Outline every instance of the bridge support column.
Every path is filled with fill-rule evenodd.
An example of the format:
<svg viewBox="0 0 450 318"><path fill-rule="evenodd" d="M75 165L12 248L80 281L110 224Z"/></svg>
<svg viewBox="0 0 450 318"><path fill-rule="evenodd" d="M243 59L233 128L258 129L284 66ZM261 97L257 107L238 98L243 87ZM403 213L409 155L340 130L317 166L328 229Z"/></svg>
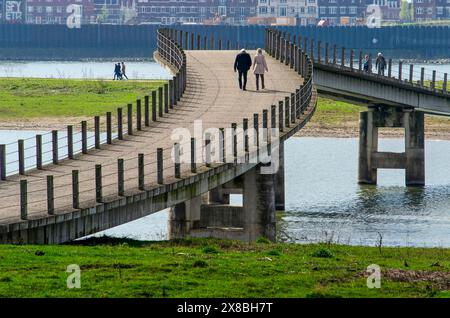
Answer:
<svg viewBox="0 0 450 318"><path fill-rule="evenodd" d="M248 241L255 241L260 237L264 237L272 241L276 241L276 226L275 203L275 174L261 174L261 167L258 166L250 170L243 176L243 210L245 217L244 228L248 237Z"/></svg>
<svg viewBox="0 0 450 318"><path fill-rule="evenodd" d="M360 184L377 184L377 168L405 169L405 184L408 186L422 186L425 184L424 129L424 113L411 109L397 108L384 106L369 107L369 111L361 112L360 117L359 161L358 178ZM378 127L404 128L405 132L405 152L401 153L387 152L378 152Z"/></svg>
<svg viewBox="0 0 450 318"><path fill-rule="evenodd" d="M200 212L202 200L202 196L198 196L188 201L180 203L176 205L170 209L169 226L169 239L184 238L189 235L192 229L198 228L200 219Z"/></svg>
<svg viewBox="0 0 450 318"><path fill-rule="evenodd" d="M280 142L279 145L279 167L277 172L275 176L275 180L276 184L275 189L275 204L276 210L280 211L284 211L285 209L285 182L284 159L284 142Z"/></svg>

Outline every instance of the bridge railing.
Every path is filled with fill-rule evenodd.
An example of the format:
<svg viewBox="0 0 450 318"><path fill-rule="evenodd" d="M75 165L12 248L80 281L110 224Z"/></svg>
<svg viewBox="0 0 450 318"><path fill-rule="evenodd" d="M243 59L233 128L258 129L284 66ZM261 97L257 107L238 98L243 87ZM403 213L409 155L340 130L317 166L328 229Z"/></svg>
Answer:
<svg viewBox="0 0 450 318"><path fill-rule="evenodd" d="M280 33L283 39L292 39L293 44L302 49L303 52L308 52L310 58L314 65L318 67L323 66L331 67L342 70L358 73L363 76L368 76L374 78L381 78L403 84L428 90L434 92L446 94L450 94L448 86L448 74L434 70L430 70L428 66L421 65L407 64L401 60L395 61L391 59L386 59L386 67L383 74L381 68L376 68L376 57L359 50L355 50L343 47L339 47L331 43L318 41L300 36L292 35L285 32L275 31ZM364 63L367 55L369 65L368 70L364 71Z"/></svg>
<svg viewBox="0 0 450 318"><path fill-rule="evenodd" d="M201 145L195 138L183 143L174 143L170 150L159 148L154 152L140 153L137 157L131 156L115 160L106 164L92 164L91 168L55 175L43 168L47 160L42 162L43 175L29 179L25 176L17 176L0 184L0 212L13 212L15 216L0 217L0 224L16 223L18 218L23 221L88 208L120 198L160 187L197 172L200 164L213 169L216 165L247 163L262 160L260 152L265 136L258 133L261 128L278 128L279 134L292 132L312 114L310 106L313 94L312 75L313 69L311 60L306 53L299 48L294 47L292 42L285 42L292 51L282 53L276 43L282 43L277 32L275 39L267 37L266 51L288 65L303 77L303 82L296 91L287 96L276 105L270 105L260 113L254 113L252 119L242 117L242 124L232 123L228 129L232 134L225 133L225 128L219 128L219 160L211 156L211 138L205 137ZM161 29L158 33L158 55L173 71L175 76L168 84L151 93L151 110L150 97L146 95L144 111L139 99L136 104L136 110L134 113L132 104L127 105L126 120L126 134L131 135L163 117L179 101L188 85L187 78L186 55L177 39L192 39L199 38L173 29ZM62 136L55 132L41 136L37 147L31 147L37 157L44 158L43 153L47 152L52 155L48 162L58 164L60 159L58 151L62 140L68 140L64 146L69 154L69 159L77 160L76 153L89 153L89 145L101 150L104 139L109 145L114 139L123 140L125 133L122 108L119 108L117 114L117 129L113 132L111 112L106 115L106 134L100 134L101 121L99 116L94 117L94 132L89 134L87 128L87 123L83 122L78 137L74 137L73 128L68 128L67 135ZM24 151L30 149L22 144L17 152L22 163L26 160ZM184 154L192 159L187 164L178 159ZM256 128L256 137L249 134L249 127ZM267 30L265 35L274 37L273 31ZM44 148L48 145L52 146L40 154ZM228 42L225 48L232 47ZM210 43L208 39L203 43ZM198 160L192 158L203 158Z"/></svg>

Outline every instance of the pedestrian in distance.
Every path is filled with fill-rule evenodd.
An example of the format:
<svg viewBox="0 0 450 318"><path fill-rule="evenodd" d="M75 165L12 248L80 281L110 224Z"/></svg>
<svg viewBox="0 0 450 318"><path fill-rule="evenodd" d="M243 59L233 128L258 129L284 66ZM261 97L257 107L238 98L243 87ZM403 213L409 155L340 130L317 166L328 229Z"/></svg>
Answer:
<svg viewBox="0 0 450 318"><path fill-rule="evenodd" d="M259 90L259 78L261 78L262 89L265 89L264 77L264 73L269 71L268 70L267 64L265 58L265 57L261 48L258 48L255 56L253 62L253 71L256 77L256 89Z"/></svg>
<svg viewBox="0 0 450 318"><path fill-rule="evenodd" d="M250 56L251 55L247 53L245 49L241 49L240 53L236 56L234 64L234 71L239 73L238 74L238 80L240 89L246 91L247 79L247 74L250 69L252 65L252 60Z"/></svg>
<svg viewBox="0 0 450 318"><path fill-rule="evenodd" d="M378 53L376 61L376 68L378 72L378 75L383 75L384 77L384 74L386 66L386 61L382 53Z"/></svg>
<svg viewBox="0 0 450 318"><path fill-rule="evenodd" d="M120 65L117 63L116 62L114 69L114 76L113 80L118 80L120 76Z"/></svg>
<svg viewBox="0 0 450 318"><path fill-rule="evenodd" d="M122 76L125 77L128 81L128 78L126 74L126 67L124 63L125 62L122 62L121 71Z"/></svg>
<svg viewBox="0 0 450 318"><path fill-rule="evenodd" d="M370 59L369 55L366 54L364 59L363 68L364 72L370 73L371 71L371 66Z"/></svg>

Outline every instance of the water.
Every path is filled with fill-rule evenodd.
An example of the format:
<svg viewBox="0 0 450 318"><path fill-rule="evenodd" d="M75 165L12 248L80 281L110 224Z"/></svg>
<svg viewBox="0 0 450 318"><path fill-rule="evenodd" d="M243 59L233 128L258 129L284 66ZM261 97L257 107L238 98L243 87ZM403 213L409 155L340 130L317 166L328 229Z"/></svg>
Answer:
<svg viewBox="0 0 450 318"><path fill-rule="evenodd" d="M1 62L0 67L0 77L22 77L45 78L100 79L113 79L114 72L114 65L117 61L102 62L98 61L92 61L86 62L76 61L72 62L68 61L59 62L53 61L18 61L12 62ZM125 62L127 76L131 79L172 79L171 74L157 63L150 61L142 62Z"/></svg>
<svg viewBox="0 0 450 318"><path fill-rule="evenodd" d="M357 175L358 140L354 138L302 138L290 138L286 144L286 211L279 214L278 226L280 238L301 243L330 240L344 244L377 245L381 234L384 246L437 246L450 247L450 170L450 141L426 140L426 188L405 188L404 183L404 170L378 170L378 186L361 186L356 183ZM167 239L168 212L165 210L138 220L95 234L146 240L158 240ZM403 139L381 139L379 143L380 149L384 151L403 151L404 143ZM10 132L0 131L0 141L30 137L34 132ZM234 205L241 205L241 197L236 195L231 200Z"/></svg>

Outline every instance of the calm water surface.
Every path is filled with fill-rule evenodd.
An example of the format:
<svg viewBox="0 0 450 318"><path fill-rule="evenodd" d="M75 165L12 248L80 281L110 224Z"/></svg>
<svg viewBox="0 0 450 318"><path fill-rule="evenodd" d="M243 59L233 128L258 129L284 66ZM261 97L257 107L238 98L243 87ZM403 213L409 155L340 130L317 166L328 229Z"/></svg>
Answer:
<svg viewBox="0 0 450 318"><path fill-rule="evenodd" d="M76 61L72 62L68 61L38 61L8 62L0 61L0 77L24 77L47 78L62 78L85 79L113 79L114 71L114 64L118 61L90 61L84 62ZM126 74L131 79L170 79L172 77L168 71L155 62L149 61L141 62L125 62L126 66Z"/></svg>
<svg viewBox="0 0 450 318"><path fill-rule="evenodd" d="M376 245L381 235L384 245L397 246L443 246L450 247L450 141L426 141L426 188L404 188L404 172L400 170L379 170L378 186L361 186L356 183L358 143L356 138L301 138L289 139L286 144L286 211L279 214L278 228L280 239L301 243L331 240L341 243L363 245ZM167 238L168 211L166 210L97 234L146 240L159 240ZM381 139L380 150L387 151L402 151L404 146L403 139ZM26 136L20 136L21 133L0 131L0 139L2 143L30 136L31 132L25 132ZM241 205L241 196L232 196L232 204Z"/></svg>

